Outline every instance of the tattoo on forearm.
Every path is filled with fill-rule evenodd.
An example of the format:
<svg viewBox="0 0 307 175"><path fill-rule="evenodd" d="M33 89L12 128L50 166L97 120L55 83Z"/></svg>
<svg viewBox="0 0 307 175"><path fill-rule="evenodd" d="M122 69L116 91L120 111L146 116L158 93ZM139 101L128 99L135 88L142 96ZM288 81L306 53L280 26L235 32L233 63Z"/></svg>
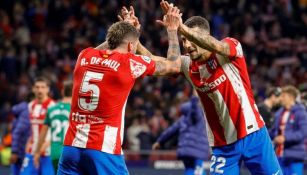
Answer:
<svg viewBox="0 0 307 175"><path fill-rule="evenodd" d="M167 68L166 64L161 61L156 61L156 67L155 74L158 75L163 75Z"/></svg>
<svg viewBox="0 0 307 175"><path fill-rule="evenodd" d="M186 28L182 30L181 31L184 36L185 36L192 42L203 48L208 50L212 52L216 52L223 55L229 55L229 47L228 45L224 43L219 41L210 35L203 32L192 30L190 28Z"/></svg>
<svg viewBox="0 0 307 175"><path fill-rule="evenodd" d="M175 31L168 31L168 37L169 45L167 55L167 59L171 61L174 61L179 58L181 54L180 49L180 47L178 39L177 31L173 30Z"/></svg>
<svg viewBox="0 0 307 175"><path fill-rule="evenodd" d="M139 42L137 46L137 54L144 55L150 57L152 56L152 53Z"/></svg>

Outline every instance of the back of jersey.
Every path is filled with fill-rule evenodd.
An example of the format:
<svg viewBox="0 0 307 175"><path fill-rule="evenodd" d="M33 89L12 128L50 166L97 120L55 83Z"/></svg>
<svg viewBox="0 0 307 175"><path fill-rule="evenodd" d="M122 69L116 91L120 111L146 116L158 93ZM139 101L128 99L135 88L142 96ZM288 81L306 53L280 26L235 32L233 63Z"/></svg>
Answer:
<svg viewBox="0 0 307 175"><path fill-rule="evenodd" d="M73 94L70 118L70 125L63 145L69 145L77 147L94 149L113 154L122 154L121 145L123 137L125 106L129 94L137 77L153 73L154 69L154 63L151 61L147 62L141 57L129 53L125 54L114 52L107 54L105 51L89 48L82 51L78 58L74 72L73 89Z"/></svg>

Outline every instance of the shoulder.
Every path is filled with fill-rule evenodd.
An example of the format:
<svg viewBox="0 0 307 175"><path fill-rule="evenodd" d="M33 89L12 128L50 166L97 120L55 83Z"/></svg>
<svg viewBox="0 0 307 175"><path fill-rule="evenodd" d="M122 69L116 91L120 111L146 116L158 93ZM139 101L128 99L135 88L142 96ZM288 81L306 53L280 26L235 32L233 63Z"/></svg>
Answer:
<svg viewBox="0 0 307 175"><path fill-rule="evenodd" d="M48 107L54 106L56 103L56 101L55 100L50 98L48 103Z"/></svg>
<svg viewBox="0 0 307 175"><path fill-rule="evenodd" d="M79 56L83 55L90 52L94 52L97 51L98 53L99 50L91 47L87 47L89 48L86 48L82 50L81 51L79 54Z"/></svg>
<svg viewBox="0 0 307 175"><path fill-rule="evenodd" d="M149 57L144 55L130 54L129 53L130 57L130 58L143 64L152 64L150 63L155 62Z"/></svg>
<svg viewBox="0 0 307 175"><path fill-rule="evenodd" d="M60 107L61 106L57 103L55 103L55 104L49 107L48 110L49 111L55 110L56 109Z"/></svg>
<svg viewBox="0 0 307 175"><path fill-rule="evenodd" d="M305 106L302 104L296 104L293 109L294 113L297 113L303 115L307 115L307 112Z"/></svg>
<svg viewBox="0 0 307 175"><path fill-rule="evenodd" d="M233 57L241 57L243 56L243 52L242 47L240 43L237 39L229 37L227 37L223 39L222 42L224 42L228 44L230 48L230 56Z"/></svg>

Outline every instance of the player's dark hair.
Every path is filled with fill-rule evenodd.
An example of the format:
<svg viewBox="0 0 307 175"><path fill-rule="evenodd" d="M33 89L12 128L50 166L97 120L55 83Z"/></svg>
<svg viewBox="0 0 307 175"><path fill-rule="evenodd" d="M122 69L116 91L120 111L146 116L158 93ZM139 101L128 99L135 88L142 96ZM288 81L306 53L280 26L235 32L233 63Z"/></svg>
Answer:
<svg viewBox="0 0 307 175"><path fill-rule="evenodd" d="M267 89L266 92L266 97L268 97L268 98L274 95L277 97L280 96L280 95L282 91L283 90L279 87L271 87Z"/></svg>
<svg viewBox="0 0 307 175"><path fill-rule="evenodd" d="M50 86L50 82L46 77L40 76L38 78L37 76L34 80L34 86L35 84L35 83L40 82L45 82L49 88Z"/></svg>
<svg viewBox="0 0 307 175"><path fill-rule="evenodd" d="M295 100L299 95L299 93L300 93L298 89L293 86L289 85L287 86L282 87L282 92L285 93L289 94L294 97Z"/></svg>
<svg viewBox="0 0 307 175"><path fill-rule="evenodd" d="M120 21L121 22L117 22L112 25L111 26L108 30L106 38L108 45L110 49L114 49L121 45L124 41L125 39L129 38L138 39L140 35L136 28L132 25L126 22Z"/></svg>
<svg viewBox="0 0 307 175"><path fill-rule="evenodd" d="M208 21L204 18L200 16L193 16L189 18L183 23L187 26L191 28L196 27L198 27L204 30L209 32L210 34L210 26Z"/></svg>
<svg viewBox="0 0 307 175"><path fill-rule="evenodd" d="M64 97L71 97L72 95L73 82L71 81L64 81L63 84L63 93Z"/></svg>

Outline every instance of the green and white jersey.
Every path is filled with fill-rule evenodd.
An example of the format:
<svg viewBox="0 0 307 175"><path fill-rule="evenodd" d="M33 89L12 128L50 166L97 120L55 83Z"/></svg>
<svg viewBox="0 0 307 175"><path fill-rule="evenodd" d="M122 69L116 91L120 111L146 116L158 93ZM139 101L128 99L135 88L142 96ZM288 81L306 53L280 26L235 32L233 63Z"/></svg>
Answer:
<svg viewBox="0 0 307 175"><path fill-rule="evenodd" d="M49 108L48 107L47 115L45 119L44 124L48 125L51 130L51 158L54 159L59 159L62 151L64 138L69 124L69 117L71 105L67 103L60 102L55 105Z"/></svg>

